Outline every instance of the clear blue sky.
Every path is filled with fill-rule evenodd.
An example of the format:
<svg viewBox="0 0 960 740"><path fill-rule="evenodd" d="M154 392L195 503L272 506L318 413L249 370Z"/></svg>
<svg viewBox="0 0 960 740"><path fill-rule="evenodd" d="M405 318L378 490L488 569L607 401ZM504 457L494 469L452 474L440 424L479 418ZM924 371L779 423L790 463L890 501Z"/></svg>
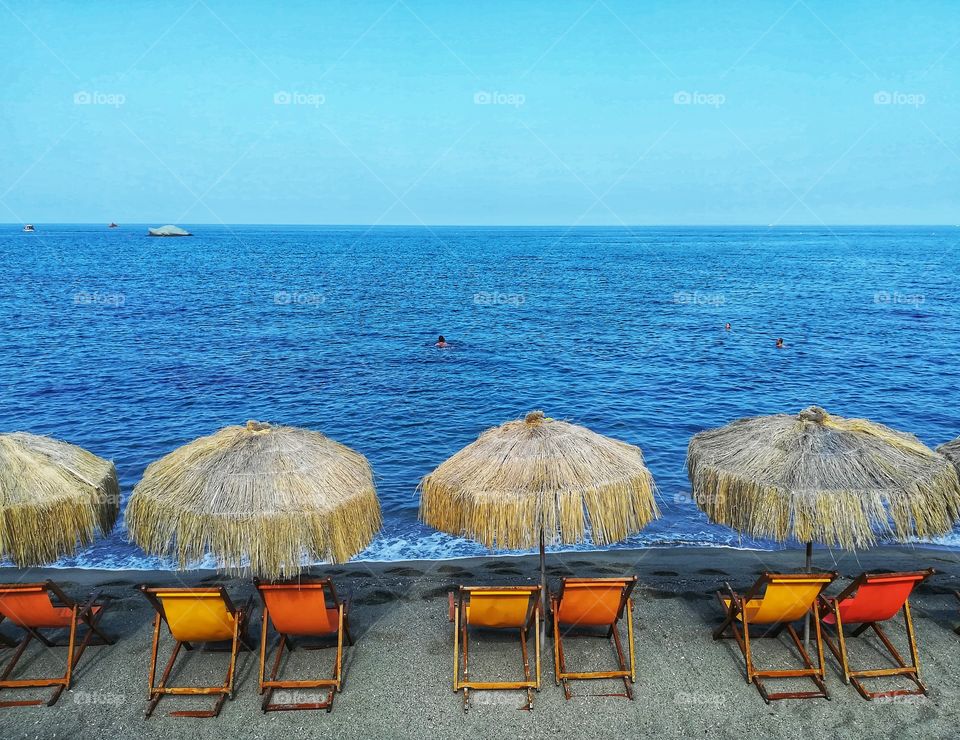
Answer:
<svg viewBox="0 0 960 740"><path fill-rule="evenodd" d="M880 2L809 0L626 2L611 0L476 2L393 0L267 4L230 0L165 0L161 2L0 2L0 222L467 224L957 224L960 187L960 9L956 1Z"/></svg>

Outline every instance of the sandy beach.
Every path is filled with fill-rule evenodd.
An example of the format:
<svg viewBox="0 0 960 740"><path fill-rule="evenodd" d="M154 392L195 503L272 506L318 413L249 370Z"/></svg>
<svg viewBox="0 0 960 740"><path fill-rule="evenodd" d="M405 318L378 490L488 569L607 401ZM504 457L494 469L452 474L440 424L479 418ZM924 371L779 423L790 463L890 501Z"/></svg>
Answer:
<svg viewBox="0 0 960 740"><path fill-rule="evenodd" d="M56 578L72 596L82 596L96 584L117 599L103 625L118 640L114 646L90 648L80 665L73 686L54 707L11 708L0 711L0 736L7 738L108 737L191 737L228 736L365 738L370 737L706 737L865 736L956 737L960 638L951 630L960 620L952 590L960 584L960 561L951 551L889 547L859 554L816 551L815 566L853 576L864 570L937 568L938 576L918 590L912 602L923 676L930 695L867 702L842 681L836 661L827 656L827 681L832 700L782 701L766 705L754 687L745 683L742 658L732 641L713 642L710 633L721 617L713 592L725 582L746 588L763 569L794 571L802 560L802 551L769 552L700 548L677 548L550 555L547 574L554 584L563 576L638 574L634 616L638 669L635 701L603 695L622 691L622 683L598 681L574 683L575 697L568 702L555 684L550 638L543 653L543 686L532 712L520 711L520 692L476 692L467 714L451 688L453 643L445 594L457 584L516 584L534 582L536 558L520 557L344 565L323 569L351 599L351 619L356 645L346 651L345 686L331 714L313 711L261 713L257 684L257 653L241 653L236 696L216 719L168 718L169 710L206 708L210 698L164 698L152 719L143 720L153 612L146 600L132 589L135 583L170 584L224 583L238 603L253 595L251 582L201 571L179 574L157 572L73 570L2 571L2 581ZM515 637L486 636L470 645L473 674L506 679L521 668ZM613 665L613 651L602 638L567 642L569 662L594 670ZM200 653L181 661L177 681L219 680L226 663L224 653ZM295 652L284 670L329 671L333 650ZM796 659L785 639L760 642L757 661L775 668ZM64 654L34 648L22 671L44 670ZM883 660L872 641L851 640L851 659ZM255 641L259 639L260 607L255 608L251 628ZM889 632L898 646L904 645L900 620Z"/></svg>

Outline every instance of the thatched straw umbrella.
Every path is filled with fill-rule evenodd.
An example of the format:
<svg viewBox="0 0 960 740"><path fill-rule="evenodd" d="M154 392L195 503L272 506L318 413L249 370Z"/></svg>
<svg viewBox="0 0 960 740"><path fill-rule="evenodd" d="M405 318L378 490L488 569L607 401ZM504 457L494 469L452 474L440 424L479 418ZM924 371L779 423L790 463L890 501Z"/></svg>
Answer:
<svg viewBox="0 0 960 740"><path fill-rule="evenodd" d="M806 543L806 570L812 567L812 542L850 549L869 547L881 536L904 540L912 537L929 538L949 532L960 516L960 478L947 459L925 446L916 437L867 420L837 417L814 405L795 416L784 414L747 418L695 435L688 445L687 465L696 504L714 521L751 536L779 541L794 540Z"/></svg>
<svg viewBox="0 0 960 740"><path fill-rule="evenodd" d="M43 436L20 432L0 434L0 559L12 560L19 568L49 564L64 555L73 555L78 547L91 543L95 536L108 534L115 523L119 509L119 484L114 464L77 446Z"/></svg>
<svg viewBox="0 0 960 740"><path fill-rule="evenodd" d="M209 554L215 558L220 569L272 579L299 573L305 561L345 562L365 548L381 526L381 513L370 466L362 455L316 431L249 421L245 426L227 426L214 434L194 440L148 466L126 509L126 522L132 539L147 553L176 559L181 569Z"/></svg>
<svg viewBox="0 0 960 740"><path fill-rule="evenodd" d="M904 540L912 537L929 538L949 532L960 516L960 479L950 462L921 443L916 437L867 420L835 417L813 405L795 416L783 414L743 419L693 436L688 447L687 465L696 503L711 520L752 536L783 541L818 542L850 549L873 546L879 536Z"/></svg>
<svg viewBox="0 0 960 740"><path fill-rule="evenodd" d="M522 420L511 421L483 433L477 440L448 459L421 481L420 519L434 528L481 542L489 548L530 549L539 545L542 587L545 595L545 546L559 543L572 544L586 541L588 533L592 542L602 547L638 532L659 514L654 498L655 485L639 448L595 433L583 427L544 417L543 411L533 411Z"/></svg>
<svg viewBox="0 0 960 740"><path fill-rule="evenodd" d="M937 448L937 452L943 455L949 459L960 472L960 436L950 442L943 444Z"/></svg>

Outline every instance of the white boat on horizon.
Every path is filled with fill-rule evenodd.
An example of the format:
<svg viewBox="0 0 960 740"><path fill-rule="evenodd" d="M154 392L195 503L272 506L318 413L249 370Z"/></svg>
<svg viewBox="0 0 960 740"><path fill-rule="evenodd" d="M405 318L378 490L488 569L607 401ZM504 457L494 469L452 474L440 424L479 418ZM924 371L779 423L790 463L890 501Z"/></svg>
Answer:
<svg viewBox="0 0 960 740"><path fill-rule="evenodd" d="M26 233L33 233L36 231L35 227L31 224L27 224L23 226L22 231Z"/></svg>
<svg viewBox="0 0 960 740"><path fill-rule="evenodd" d="M155 237L175 237L192 236L191 233L179 227L172 225L168 225L157 228L148 228L148 235Z"/></svg>

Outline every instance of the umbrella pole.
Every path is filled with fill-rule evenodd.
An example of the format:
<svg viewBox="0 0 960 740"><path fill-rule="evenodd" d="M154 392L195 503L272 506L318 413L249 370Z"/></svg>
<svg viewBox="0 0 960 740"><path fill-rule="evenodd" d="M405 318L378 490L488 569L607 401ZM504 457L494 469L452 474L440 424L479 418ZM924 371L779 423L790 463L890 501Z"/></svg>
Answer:
<svg viewBox="0 0 960 740"><path fill-rule="evenodd" d="M540 534L540 570L541 592L541 641L545 643L545 638L547 615L547 594L546 583L545 560L545 538L544 527L541 525Z"/></svg>
<svg viewBox="0 0 960 740"><path fill-rule="evenodd" d="M812 572L812 542L808 542L806 545L806 558L805 567L807 573ZM809 646L810 626L811 617L809 613L805 619L804 628L804 642L805 646Z"/></svg>

